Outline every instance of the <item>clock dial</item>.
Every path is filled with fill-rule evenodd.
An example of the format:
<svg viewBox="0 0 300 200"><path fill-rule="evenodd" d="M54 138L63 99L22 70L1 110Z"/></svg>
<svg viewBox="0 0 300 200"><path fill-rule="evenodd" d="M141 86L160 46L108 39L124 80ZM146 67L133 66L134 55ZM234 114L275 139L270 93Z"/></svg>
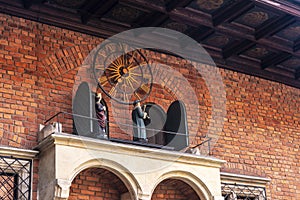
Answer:
<svg viewBox="0 0 300 200"><path fill-rule="evenodd" d="M97 81L99 86L106 95L120 103L127 104L132 104L136 100L144 100L150 93L152 88L152 84L153 78L151 70L147 60L140 50L131 48L129 45L122 43L118 43L110 42L103 45L97 50L93 59L93 72L94 76Z"/></svg>

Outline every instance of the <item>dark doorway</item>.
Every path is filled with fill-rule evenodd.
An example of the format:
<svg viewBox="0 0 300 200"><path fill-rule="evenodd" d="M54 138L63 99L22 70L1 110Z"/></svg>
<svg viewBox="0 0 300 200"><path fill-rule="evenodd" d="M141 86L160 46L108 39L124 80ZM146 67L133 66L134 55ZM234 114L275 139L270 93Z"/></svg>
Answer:
<svg viewBox="0 0 300 200"><path fill-rule="evenodd" d="M149 119L145 119L145 125L147 129L147 137L149 141L149 143L163 145L165 145L165 140L163 132L164 125L166 121L166 114L162 108L158 105L153 103L148 103L144 105L146 106L145 110L148 114L150 117Z"/></svg>
<svg viewBox="0 0 300 200"><path fill-rule="evenodd" d="M164 127L165 135L165 145L167 146L174 147L176 151L177 150L181 150L189 145L188 136L188 127L187 123L186 110L183 102L178 100L172 103L169 107L168 111L167 112L167 119Z"/></svg>

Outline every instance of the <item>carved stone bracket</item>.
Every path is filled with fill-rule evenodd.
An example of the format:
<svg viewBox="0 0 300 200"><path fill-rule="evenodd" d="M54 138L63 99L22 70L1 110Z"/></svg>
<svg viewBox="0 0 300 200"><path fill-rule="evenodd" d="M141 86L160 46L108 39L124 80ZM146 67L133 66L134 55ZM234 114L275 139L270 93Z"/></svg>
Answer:
<svg viewBox="0 0 300 200"><path fill-rule="evenodd" d="M64 199L67 200L69 196L70 189L71 183L71 181L67 180L60 179L56 179L55 194L55 199L60 200Z"/></svg>

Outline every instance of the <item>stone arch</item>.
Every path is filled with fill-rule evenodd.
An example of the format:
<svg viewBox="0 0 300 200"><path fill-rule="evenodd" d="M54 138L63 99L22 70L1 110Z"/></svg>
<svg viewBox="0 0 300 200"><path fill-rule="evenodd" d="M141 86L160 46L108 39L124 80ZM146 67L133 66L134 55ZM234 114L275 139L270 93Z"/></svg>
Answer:
<svg viewBox="0 0 300 200"><path fill-rule="evenodd" d="M111 160L103 159L92 159L83 163L82 163L71 172L68 179L71 183L82 171L93 168L97 168L104 169L112 173L118 177L124 184L127 188L130 195L132 199L137 199L137 194L141 192L142 190L138 182L135 178L132 173L130 173L128 169L118 163Z"/></svg>
<svg viewBox="0 0 300 200"><path fill-rule="evenodd" d="M190 172L182 171L172 171L164 174L158 178L152 191L151 194L152 195L159 184L166 180L179 180L191 187L201 200L209 200L212 195L205 183L195 175Z"/></svg>

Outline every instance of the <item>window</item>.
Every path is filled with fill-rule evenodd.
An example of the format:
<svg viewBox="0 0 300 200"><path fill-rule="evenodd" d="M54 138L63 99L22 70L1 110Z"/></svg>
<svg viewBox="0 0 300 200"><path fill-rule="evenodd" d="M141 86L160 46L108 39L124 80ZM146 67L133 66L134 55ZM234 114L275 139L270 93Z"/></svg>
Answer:
<svg viewBox="0 0 300 200"><path fill-rule="evenodd" d="M12 157L8 157L0 156L0 199L3 200L29 200L31 197L31 175L32 161L30 160L14 158Z"/></svg>
<svg viewBox="0 0 300 200"><path fill-rule="evenodd" d="M221 172L221 187L222 195L224 198L224 200L267 200L266 192L265 188L269 181L270 183L270 179L263 177L251 176Z"/></svg>
<svg viewBox="0 0 300 200"><path fill-rule="evenodd" d="M266 197L265 189L261 187L259 187L243 185L232 184L222 183L222 195L224 198L224 200L264 200L268 199Z"/></svg>

